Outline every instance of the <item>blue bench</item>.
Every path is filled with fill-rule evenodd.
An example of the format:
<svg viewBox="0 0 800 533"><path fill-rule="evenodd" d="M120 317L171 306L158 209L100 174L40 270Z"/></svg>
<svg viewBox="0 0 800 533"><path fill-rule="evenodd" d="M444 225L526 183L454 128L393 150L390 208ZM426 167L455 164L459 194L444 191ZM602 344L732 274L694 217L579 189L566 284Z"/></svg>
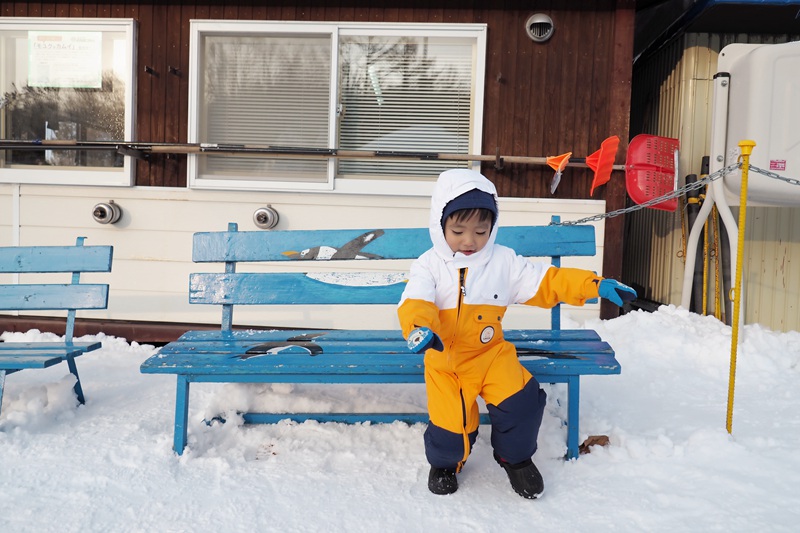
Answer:
<svg viewBox="0 0 800 533"><path fill-rule="evenodd" d="M189 331L163 347L140 366L145 374L177 374L174 432L174 451L181 455L186 445L190 386L191 382L294 383L424 383L422 355L410 353L399 330L251 330L234 328L233 310L236 305L275 305L398 304L404 285L403 275L365 273L376 284L352 283L360 274L284 272L237 273L237 262L314 261L315 271L325 261L363 259L365 268L374 260L416 258L431 246L427 229L344 230L239 232L233 223L226 232L207 232L194 234L193 261L200 263L225 263L224 273L195 273L190 276L189 301L193 304L216 304L222 306L221 330ZM579 451L579 379L581 375L621 373L612 348L592 330L561 330L559 308L552 309L551 329L507 330L504 337L516 345L521 362L543 383L567 383L567 458L577 458ZM594 228L590 226L550 226L500 227L497 240L527 257L550 257L557 267L564 256L590 256L596 253ZM243 418L248 423L270 423L284 419L346 422L428 421L426 413L244 413Z"/></svg>
<svg viewBox="0 0 800 533"><path fill-rule="evenodd" d="M87 272L111 272L113 246L84 246L85 237L78 237L76 246L48 246L0 247L0 275L8 274L25 276L24 282L35 274L37 280L43 281L52 274L71 273L70 283L14 283L0 284L0 311L67 311L64 342L0 342L0 408L2 404L3 390L6 376L24 369L42 369L66 361L70 372L76 377L74 390L80 403L86 403L74 358L101 347L101 342L73 342L76 310L95 309L106 309L108 301L108 285L80 283L80 274Z"/></svg>

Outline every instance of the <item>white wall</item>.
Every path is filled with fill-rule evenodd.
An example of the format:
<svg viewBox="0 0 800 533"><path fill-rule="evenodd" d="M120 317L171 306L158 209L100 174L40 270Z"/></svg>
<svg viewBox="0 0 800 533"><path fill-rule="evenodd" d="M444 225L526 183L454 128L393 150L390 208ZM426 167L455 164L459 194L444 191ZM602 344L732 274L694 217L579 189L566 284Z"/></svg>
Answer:
<svg viewBox="0 0 800 533"><path fill-rule="evenodd" d="M279 229L380 228L427 226L429 198L305 193L228 192L148 187L125 188L23 185L0 184L0 245L73 245L77 236L87 236L86 245L114 245L114 260L112 274L84 275L82 279L110 283L109 308L104 311L81 312L81 316L94 318L219 324L221 311L218 306L188 305L188 277L191 272L223 270L207 264L196 265L191 262L192 233L225 230L229 222L238 222L240 231L257 230L252 218L255 209L270 204L280 215ZM234 322L238 324L297 327L357 327L370 329L395 328L397 324L395 306L348 307L333 309L329 306L241 306L234 311ZM501 225L549 224L551 214L560 215L565 222L605 212L605 201L571 200L501 198ZM510 309L505 322L506 327L548 327L549 311L528 308ZM602 271L604 223L595 223L598 255L588 258L565 259L563 265ZM99 224L92 219L92 206L112 199L123 209L122 219L114 225ZM599 317L599 304L590 304L582 308L565 307L565 311L576 321ZM385 270L405 271L407 262L386 262ZM314 265L303 261L287 268L310 269ZM338 269L364 269L364 262L357 265L338 265ZM261 269L287 269L286 262Z"/></svg>

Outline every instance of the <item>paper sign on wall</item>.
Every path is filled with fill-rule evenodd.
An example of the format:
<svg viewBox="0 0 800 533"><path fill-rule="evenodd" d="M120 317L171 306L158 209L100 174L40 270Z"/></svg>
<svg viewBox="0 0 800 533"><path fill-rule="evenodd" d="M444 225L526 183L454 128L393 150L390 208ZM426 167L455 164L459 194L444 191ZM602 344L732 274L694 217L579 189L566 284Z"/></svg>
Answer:
<svg viewBox="0 0 800 533"><path fill-rule="evenodd" d="M28 31L29 52L28 85L35 87L100 88L102 83L102 32L48 31Z"/></svg>

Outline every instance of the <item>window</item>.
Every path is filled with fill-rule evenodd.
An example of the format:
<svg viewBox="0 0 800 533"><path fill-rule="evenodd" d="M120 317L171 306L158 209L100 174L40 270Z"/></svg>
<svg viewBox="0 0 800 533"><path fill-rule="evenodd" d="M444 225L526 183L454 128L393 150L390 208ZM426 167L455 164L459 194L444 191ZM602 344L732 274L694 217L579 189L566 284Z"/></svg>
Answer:
<svg viewBox="0 0 800 533"><path fill-rule="evenodd" d="M0 18L0 130L3 139L22 141L78 142L87 141L113 142L133 139L133 71L134 23L132 19ZM0 150L0 182L96 185L131 185L133 166L129 158L118 154L115 150L62 150L42 148Z"/></svg>
<svg viewBox="0 0 800 533"><path fill-rule="evenodd" d="M198 155L190 157L189 184L197 188L276 190L323 190L409 194L408 180L418 180L422 185L420 195L430 192L423 185L432 183L443 169L468 165L466 161L442 161L411 158L389 160L366 157L331 158L329 150L369 152L376 151L424 152L465 154L479 153L481 140L485 25L304 23L300 22L193 21L191 54L194 73L190 82L190 142L262 148L273 147L299 154Z"/></svg>

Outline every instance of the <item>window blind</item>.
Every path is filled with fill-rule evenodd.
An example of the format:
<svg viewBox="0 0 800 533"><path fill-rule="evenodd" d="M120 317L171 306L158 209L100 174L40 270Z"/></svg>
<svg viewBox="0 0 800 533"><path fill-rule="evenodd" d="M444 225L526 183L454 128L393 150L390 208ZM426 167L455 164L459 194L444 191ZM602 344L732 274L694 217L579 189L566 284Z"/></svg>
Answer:
<svg viewBox="0 0 800 533"><path fill-rule="evenodd" d="M466 39L419 37L347 36L340 40L340 90L339 145L342 149L426 152L469 153L471 116L473 101L474 40ZM338 175L352 177L378 175L429 177L455 166L466 166L466 162L406 160L341 159L338 166Z"/></svg>
<svg viewBox="0 0 800 533"><path fill-rule="evenodd" d="M201 98L204 103L200 117L202 142L289 147L325 148L329 146L331 43L330 36L278 35L243 36L239 35L208 35L204 37ZM294 159L253 157L206 156L201 162L201 175L218 179L256 178L260 180L322 182L327 181L327 159Z"/></svg>

